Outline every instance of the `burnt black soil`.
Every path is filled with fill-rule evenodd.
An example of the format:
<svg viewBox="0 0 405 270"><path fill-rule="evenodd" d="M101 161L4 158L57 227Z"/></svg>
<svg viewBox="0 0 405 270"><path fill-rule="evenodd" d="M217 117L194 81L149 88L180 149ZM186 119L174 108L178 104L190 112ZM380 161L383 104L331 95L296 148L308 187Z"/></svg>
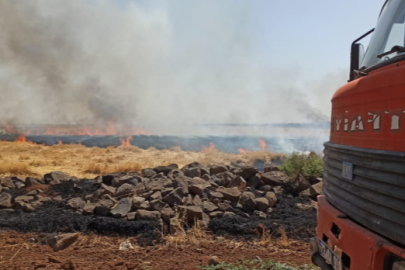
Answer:
<svg viewBox="0 0 405 270"><path fill-rule="evenodd" d="M111 217L98 217L81 215L64 208L64 204L53 201L49 201L44 203L41 207L37 208L35 212L29 213L21 211L0 211L0 229L5 230L13 230L21 232L30 232L51 233L64 232L62 233L72 232L97 233L102 235L119 236L139 236L140 243L149 244L154 240L158 240L161 236L159 232L161 228L158 222L142 221L130 221L118 219Z"/></svg>
<svg viewBox="0 0 405 270"><path fill-rule="evenodd" d="M51 192L55 192L63 198L80 197L84 199L85 195L89 195L94 193L96 190L100 188L101 184L97 183L93 180L89 179L80 179L82 180L74 181L64 181L60 183L55 185L51 185L49 191Z"/></svg>
<svg viewBox="0 0 405 270"><path fill-rule="evenodd" d="M316 209L313 207L304 208L305 206L314 205L309 198L303 197L294 197L290 195L278 194L279 202L270 215L265 219L261 219L252 215L252 216L248 218L239 216L233 216L214 219L211 220L209 226L212 231L219 235L230 235L248 239L258 237L259 233L257 228L260 223L274 236L280 236L281 229L285 230L288 238L299 240L307 240L315 234L316 222ZM304 207L300 207L296 204L302 204Z"/></svg>

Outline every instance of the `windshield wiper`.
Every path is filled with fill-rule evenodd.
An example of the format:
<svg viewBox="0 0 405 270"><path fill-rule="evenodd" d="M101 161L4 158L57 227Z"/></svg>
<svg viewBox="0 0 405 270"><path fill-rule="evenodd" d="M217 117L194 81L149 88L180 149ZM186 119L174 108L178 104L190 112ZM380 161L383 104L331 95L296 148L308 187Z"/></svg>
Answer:
<svg viewBox="0 0 405 270"><path fill-rule="evenodd" d="M405 47L398 45L394 46L393 46L390 51L385 52L381 54L377 55L377 57L381 59L383 57L396 52L399 53L405 52Z"/></svg>

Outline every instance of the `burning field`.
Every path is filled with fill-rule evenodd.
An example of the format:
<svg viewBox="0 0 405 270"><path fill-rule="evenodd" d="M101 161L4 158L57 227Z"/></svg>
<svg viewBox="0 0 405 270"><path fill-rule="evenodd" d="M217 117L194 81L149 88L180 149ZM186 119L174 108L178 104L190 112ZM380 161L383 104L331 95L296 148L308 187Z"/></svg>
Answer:
<svg viewBox="0 0 405 270"><path fill-rule="evenodd" d="M220 262L234 262L241 259L247 259L258 265L264 262L258 261L272 259L305 269L302 265L310 263L308 252L308 239L313 235L316 224L316 206L313 200L321 191L321 179L285 174L272 162L281 162L285 156L268 152L263 140L258 142L261 151L240 150L239 154L220 152L213 143L199 151L183 151L178 147L160 150L154 148L142 149L131 145L113 146L102 148L73 144L40 145L20 138L14 142L0 141L1 160L0 167L0 221L2 248L1 265L8 269L13 267L73 269L196 269L208 264L216 256ZM265 261L269 265L277 262Z"/></svg>

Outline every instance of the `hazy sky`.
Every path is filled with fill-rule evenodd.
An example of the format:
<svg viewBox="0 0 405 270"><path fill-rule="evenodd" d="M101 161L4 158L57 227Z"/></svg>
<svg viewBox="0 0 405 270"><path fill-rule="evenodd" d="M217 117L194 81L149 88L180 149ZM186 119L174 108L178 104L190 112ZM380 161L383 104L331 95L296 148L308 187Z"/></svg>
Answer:
<svg viewBox="0 0 405 270"><path fill-rule="evenodd" d="M271 123L328 121L330 117L330 100L333 94L348 78L350 47L351 42L375 26L383 1L379 0L334 1L316 0L275 1L269 0L80 0L0 0L0 95L0 123L71 124L105 123L111 121L127 126L158 126L165 133L169 127L178 131L187 124L214 123Z"/></svg>

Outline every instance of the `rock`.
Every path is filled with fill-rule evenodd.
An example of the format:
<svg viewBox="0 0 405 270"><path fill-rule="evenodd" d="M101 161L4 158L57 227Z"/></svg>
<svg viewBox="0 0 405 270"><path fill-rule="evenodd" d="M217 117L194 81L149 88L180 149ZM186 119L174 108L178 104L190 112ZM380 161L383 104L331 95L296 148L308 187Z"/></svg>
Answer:
<svg viewBox="0 0 405 270"><path fill-rule="evenodd" d="M160 212L167 204L161 200L159 199L154 200L150 201L150 205L152 210L158 211Z"/></svg>
<svg viewBox="0 0 405 270"><path fill-rule="evenodd" d="M229 217L237 215L235 213L226 211L226 212L223 213L223 217Z"/></svg>
<svg viewBox="0 0 405 270"><path fill-rule="evenodd" d="M323 194L323 182L320 182L316 184L311 186L311 187L306 190L299 193L310 198L315 201L317 201L317 196Z"/></svg>
<svg viewBox="0 0 405 270"><path fill-rule="evenodd" d="M135 219L138 220L142 220L157 221L160 219L161 215L159 211L153 211L141 210L137 210L136 213Z"/></svg>
<svg viewBox="0 0 405 270"><path fill-rule="evenodd" d="M110 210L110 212L114 217L118 218L122 218L126 216L127 214L131 209L132 203L131 205L131 200L128 198L124 198L119 201L119 202L115 207Z"/></svg>
<svg viewBox="0 0 405 270"><path fill-rule="evenodd" d="M201 176L201 178L207 181L211 181L211 176L209 174L205 174Z"/></svg>
<svg viewBox="0 0 405 270"><path fill-rule="evenodd" d="M208 168L204 167L200 167L201 175L202 178L205 174L206 175L210 176L210 170Z"/></svg>
<svg viewBox="0 0 405 270"><path fill-rule="evenodd" d="M163 198L163 201L167 202L170 206L180 205L182 204L182 200L185 194L183 188L179 187L180 188L177 188Z"/></svg>
<svg viewBox="0 0 405 270"><path fill-rule="evenodd" d="M205 189L211 186L210 185L209 182L205 181L204 179L198 178L196 177L191 180L189 184L189 191L191 194L198 195L201 197L204 197L204 189Z"/></svg>
<svg viewBox="0 0 405 270"><path fill-rule="evenodd" d="M135 185L134 188L134 194L138 194L143 193L145 192L146 188L144 183L139 183Z"/></svg>
<svg viewBox="0 0 405 270"><path fill-rule="evenodd" d="M151 195L149 199L152 201L153 200L158 200L162 199L162 195L160 191L157 191L155 192Z"/></svg>
<svg viewBox="0 0 405 270"><path fill-rule="evenodd" d="M69 179L69 177L63 172L59 171L55 171L44 175L44 179L45 183L50 184L57 184L63 181L68 181Z"/></svg>
<svg viewBox="0 0 405 270"><path fill-rule="evenodd" d="M199 195L195 195L193 199L193 204L197 206L202 206L203 204L203 203Z"/></svg>
<svg viewBox="0 0 405 270"><path fill-rule="evenodd" d="M225 172L214 175L211 176L211 181L218 185L218 186L222 186L224 187L228 186L231 181L232 180L236 177L235 175L228 171L226 172Z"/></svg>
<svg viewBox="0 0 405 270"><path fill-rule="evenodd" d="M216 212L212 212L209 214L210 218L219 218L223 216L224 212L220 211L214 211Z"/></svg>
<svg viewBox="0 0 405 270"><path fill-rule="evenodd" d="M130 212L128 213L127 214L127 219L131 221L134 220L135 220L136 212Z"/></svg>
<svg viewBox="0 0 405 270"><path fill-rule="evenodd" d="M201 169L198 167L194 167L190 168L184 168L182 169L184 173L185 176L188 177L194 178L195 177L200 177L201 175Z"/></svg>
<svg viewBox="0 0 405 270"><path fill-rule="evenodd" d="M209 199L212 201L216 199L221 200L225 199L224 198L224 195L221 195L223 194L217 191L209 191L208 194Z"/></svg>
<svg viewBox="0 0 405 270"><path fill-rule="evenodd" d="M144 201L139 207L138 209L145 210L151 210L150 202L148 201Z"/></svg>
<svg viewBox="0 0 405 270"><path fill-rule="evenodd" d="M170 207L166 207L161 210L161 216L164 222L168 223L169 225L170 221L170 220L173 216L174 218L175 213L174 212Z"/></svg>
<svg viewBox="0 0 405 270"><path fill-rule="evenodd" d="M279 171L279 170L278 166L272 163L271 164L267 164L264 170L265 174L267 172Z"/></svg>
<svg viewBox="0 0 405 270"><path fill-rule="evenodd" d="M102 183L100 189L100 196L105 194L114 195L116 191L116 188L107 185Z"/></svg>
<svg viewBox="0 0 405 270"><path fill-rule="evenodd" d="M319 184L318 183L322 182L322 178L320 177L311 176L306 179L310 182L311 185Z"/></svg>
<svg viewBox="0 0 405 270"><path fill-rule="evenodd" d="M256 210L263 211L261 212L266 212L267 210L270 206L269 207L269 202L266 198L262 197L263 198L257 198L255 199L256 205Z"/></svg>
<svg viewBox="0 0 405 270"><path fill-rule="evenodd" d="M145 200L145 198L137 196L133 196L132 199L132 208L133 210L137 210L140 206Z"/></svg>
<svg viewBox="0 0 405 270"><path fill-rule="evenodd" d="M214 204L210 202L205 201L204 203L203 201L203 211L206 212L212 212L218 209L218 207Z"/></svg>
<svg viewBox="0 0 405 270"><path fill-rule="evenodd" d="M40 185L41 183L39 182L42 182L38 179L32 177L28 177L25 179L25 183L26 187L34 186L36 185Z"/></svg>
<svg viewBox="0 0 405 270"><path fill-rule="evenodd" d="M102 183L106 184L107 185L111 185L113 180L114 180L115 177L120 177L125 176L125 173L121 172L117 172L115 173L107 174L102 176Z"/></svg>
<svg viewBox="0 0 405 270"><path fill-rule="evenodd" d="M70 233L66 234L63 234L55 236L52 237L47 239L47 244L52 248L54 252L59 251L65 249L70 246L77 241L79 237L79 233Z"/></svg>
<svg viewBox="0 0 405 270"><path fill-rule="evenodd" d="M23 202L28 203L34 201L35 197L34 199L34 196L24 195L20 196L18 196L13 200L16 202Z"/></svg>
<svg viewBox="0 0 405 270"><path fill-rule="evenodd" d="M234 173L235 174L242 177L243 179L247 179L255 175L258 171L257 169L252 166L244 166L235 170Z"/></svg>
<svg viewBox="0 0 405 270"><path fill-rule="evenodd" d="M171 170L168 174L168 178L172 180L174 180L181 176L184 176L184 172L183 171L178 169L173 169L175 170Z"/></svg>
<svg viewBox="0 0 405 270"><path fill-rule="evenodd" d="M15 187L15 185L11 178L12 177L6 177L2 179L1 180L1 185L2 187L6 187L10 189L14 189Z"/></svg>
<svg viewBox="0 0 405 270"><path fill-rule="evenodd" d="M126 183L117 188L115 193L115 197L118 197L132 195L135 193L135 189L133 185Z"/></svg>
<svg viewBox="0 0 405 270"><path fill-rule="evenodd" d="M211 176L214 175L225 172L229 171L227 170L229 169L225 166L219 165L214 165L216 166L211 166L210 169L210 174Z"/></svg>
<svg viewBox="0 0 405 270"><path fill-rule="evenodd" d="M164 173L164 175L168 175L168 174L171 170L178 169L178 165L176 164L170 164L172 165L164 166L159 166L153 169L155 172L159 174L160 173Z"/></svg>
<svg viewBox="0 0 405 270"><path fill-rule="evenodd" d="M143 177L150 178L151 178L157 174L152 168L144 168L146 169L142 169L141 173Z"/></svg>
<svg viewBox="0 0 405 270"><path fill-rule="evenodd" d="M301 174L297 174L293 179L293 180L289 182L286 188L287 190L288 191L294 194L297 194L311 187L311 185L309 181L302 175Z"/></svg>
<svg viewBox="0 0 405 270"><path fill-rule="evenodd" d="M167 195L175 189L172 187L168 187L170 188L166 188L161 191L161 196L163 197Z"/></svg>
<svg viewBox="0 0 405 270"><path fill-rule="evenodd" d="M39 190L33 190L31 191L26 194L27 196L31 196L35 198L36 198L39 192L37 191Z"/></svg>
<svg viewBox="0 0 405 270"><path fill-rule="evenodd" d="M247 184L243 177L239 176L236 177L230 181L230 183L226 186L229 188L233 187L237 187L239 190L243 190L246 186Z"/></svg>
<svg viewBox="0 0 405 270"><path fill-rule="evenodd" d="M268 191L272 191L273 190L272 186L268 185L263 185L265 186L262 186L259 188L260 190L268 192Z"/></svg>
<svg viewBox="0 0 405 270"><path fill-rule="evenodd" d="M230 200L232 202L236 202L238 201L241 194L241 192L236 188L218 188L217 191L221 193L224 197L226 200Z"/></svg>
<svg viewBox="0 0 405 270"><path fill-rule="evenodd" d="M17 177L13 177L11 178L14 184L17 189L23 188L25 187L25 183L24 180L21 179Z"/></svg>
<svg viewBox="0 0 405 270"><path fill-rule="evenodd" d="M205 230L208 229L209 225L210 219L209 215L203 212L202 215L202 219L197 221L200 227L200 228Z"/></svg>
<svg viewBox="0 0 405 270"><path fill-rule="evenodd" d="M83 208L83 210L82 214L85 215L93 215L94 213L94 212L96 205L95 203L86 203Z"/></svg>
<svg viewBox="0 0 405 270"><path fill-rule="evenodd" d="M209 261L208 264L210 266L215 266L220 264L220 262L217 256L212 256Z"/></svg>
<svg viewBox="0 0 405 270"><path fill-rule="evenodd" d="M280 171L271 171L273 172L268 172L261 174L261 180L267 185L276 186L280 186L286 183L287 183L288 179L287 175L284 173Z"/></svg>
<svg viewBox="0 0 405 270"><path fill-rule="evenodd" d="M192 222L195 220L201 220L203 215L203 210L200 208L202 207L194 206L179 206L179 211L186 214L187 220L188 222Z"/></svg>
<svg viewBox="0 0 405 270"><path fill-rule="evenodd" d="M114 177L111 184L114 187L119 187L124 184L126 183L129 184L134 185L134 186L141 182L143 182L142 181L141 177L137 176L127 175L119 177Z"/></svg>
<svg viewBox="0 0 405 270"><path fill-rule="evenodd" d="M277 203L277 198L275 193L273 192L267 192L264 197L265 198L266 198L269 204L269 207L274 207Z"/></svg>
<svg viewBox="0 0 405 270"><path fill-rule="evenodd" d="M34 210L33 206L29 203L27 203L22 201L18 201L14 203L14 209L20 209L26 212L30 212L34 211Z"/></svg>
<svg viewBox="0 0 405 270"><path fill-rule="evenodd" d="M114 202L111 200L104 199L97 203L94 209L94 214L97 215L103 216L107 216L110 211L110 209L114 206Z"/></svg>
<svg viewBox="0 0 405 270"><path fill-rule="evenodd" d="M185 205L194 205L193 199L190 193L189 195L183 198L183 200L182 204Z"/></svg>
<svg viewBox="0 0 405 270"><path fill-rule="evenodd" d="M261 219L266 219L267 216L266 213L265 213L261 211L255 210L257 211L254 211L253 215L254 215Z"/></svg>
<svg viewBox="0 0 405 270"><path fill-rule="evenodd" d="M243 192L241 196L239 201L245 211L252 212L256 209L256 205L255 196L252 192Z"/></svg>
<svg viewBox="0 0 405 270"><path fill-rule="evenodd" d="M178 221L178 218L174 217L170 219L169 226L169 233L171 234L175 234L183 231L183 227L182 229L179 219Z"/></svg>
<svg viewBox="0 0 405 270"><path fill-rule="evenodd" d="M231 206L229 201L223 201L225 202L218 203L218 209L223 212L235 212L235 209Z"/></svg>
<svg viewBox="0 0 405 270"><path fill-rule="evenodd" d="M188 194L189 192L189 186L188 181L192 180L183 176L181 176L177 178L173 181L173 187L175 188L179 188L180 186L183 190L184 194Z"/></svg>
<svg viewBox="0 0 405 270"><path fill-rule="evenodd" d="M85 203L83 199L79 197L75 197L77 198L73 198L68 201L66 206L71 209L72 209L76 210L81 209L83 208Z"/></svg>
<svg viewBox="0 0 405 270"><path fill-rule="evenodd" d="M156 191L161 191L165 188L170 187L172 187L173 183L172 180L171 180L165 176L162 177L155 180L156 179L154 179L145 185L147 190Z"/></svg>
<svg viewBox="0 0 405 270"><path fill-rule="evenodd" d="M252 188L254 189L259 188L264 185L264 182L256 175L254 175L249 178L248 178L246 182L247 182L247 186Z"/></svg>

